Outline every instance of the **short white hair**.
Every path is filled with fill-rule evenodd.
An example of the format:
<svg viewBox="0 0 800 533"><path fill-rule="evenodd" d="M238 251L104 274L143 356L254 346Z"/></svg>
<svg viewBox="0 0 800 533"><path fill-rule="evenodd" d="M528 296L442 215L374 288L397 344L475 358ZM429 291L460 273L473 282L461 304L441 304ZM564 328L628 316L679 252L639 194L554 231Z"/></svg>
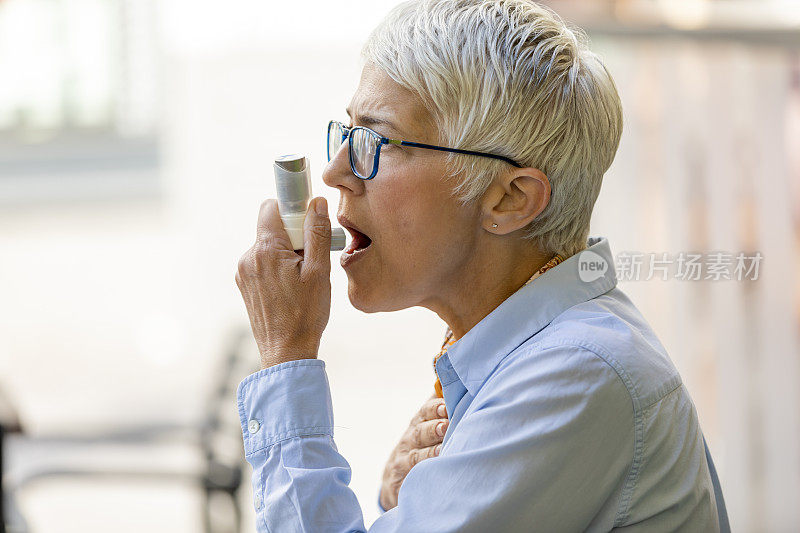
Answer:
<svg viewBox="0 0 800 533"><path fill-rule="evenodd" d="M599 57L588 49L588 37L580 28L569 26L550 8L525 0L425 0L405 2L394 8L370 36L363 49L362 58L379 66L396 82L419 95L438 127L440 142L446 146L498 154L545 172L551 184L550 204L524 229L524 238L531 240L541 251L569 256L586 248L592 209L599 193L603 175L613 162L622 132L622 107L613 79ZM480 199L499 172L508 168L508 164L491 158L450 153L448 157L448 179L455 179L454 194L465 205Z"/></svg>

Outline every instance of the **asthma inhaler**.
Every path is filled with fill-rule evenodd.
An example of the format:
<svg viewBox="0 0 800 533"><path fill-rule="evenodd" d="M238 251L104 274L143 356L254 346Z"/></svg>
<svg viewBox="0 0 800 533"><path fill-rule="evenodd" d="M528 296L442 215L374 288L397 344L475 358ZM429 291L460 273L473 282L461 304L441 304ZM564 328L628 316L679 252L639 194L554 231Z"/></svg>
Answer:
<svg viewBox="0 0 800 533"><path fill-rule="evenodd" d="M307 160L303 155L294 154L278 157L274 162L274 170L279 212L285 228L290 238L294 250L304 249L303 226L309 202L312 197L309 165ZM344 249L346 242L345 231L340 227L332 227L331 251L338 251Z"/></svg>

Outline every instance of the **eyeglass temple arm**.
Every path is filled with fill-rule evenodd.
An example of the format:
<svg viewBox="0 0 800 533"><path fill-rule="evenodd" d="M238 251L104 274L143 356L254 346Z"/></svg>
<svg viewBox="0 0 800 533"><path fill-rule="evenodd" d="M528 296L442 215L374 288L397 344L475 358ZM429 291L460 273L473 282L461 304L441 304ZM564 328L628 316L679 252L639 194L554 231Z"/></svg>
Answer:
<svg viewBox="0 0 800 533"><path fill-rule="evenodd" d="M523 168L523 166L512 159L499 155L474 151L436 146L420 143L384 138L382 138L382 144L392 144L415 147L430 149L447 152L458 153L468 155L473 155L489 157L504 161L518 168Z"/></svg>

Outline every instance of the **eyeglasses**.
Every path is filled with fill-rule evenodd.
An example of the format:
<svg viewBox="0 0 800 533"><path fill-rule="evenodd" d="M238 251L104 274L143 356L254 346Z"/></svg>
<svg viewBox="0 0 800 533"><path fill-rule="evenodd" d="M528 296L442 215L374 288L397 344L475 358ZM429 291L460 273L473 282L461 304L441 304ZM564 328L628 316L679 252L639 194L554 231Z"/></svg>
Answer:
<svg viewBox="0 0 800 533"><path fill-rule="evenodd" d="M359 126L350 128L337 121L329 121L327 135L327 148L328 162L337 154L342 144L349 138L349 161L352 172L358 177L365 180L371 179L377 174L381 148L382 145L391 144L436 150L455 153L488 157L504 161L520 169L524 166L509 158L493 154L431 145L387 138L368 128Z"/></svg>

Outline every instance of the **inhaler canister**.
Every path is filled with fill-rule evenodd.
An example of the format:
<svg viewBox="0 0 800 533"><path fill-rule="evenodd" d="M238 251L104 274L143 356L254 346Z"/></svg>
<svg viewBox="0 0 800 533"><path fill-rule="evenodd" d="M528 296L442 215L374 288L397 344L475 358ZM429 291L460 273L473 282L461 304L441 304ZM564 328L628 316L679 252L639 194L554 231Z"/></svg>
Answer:
<svg viewBox="0 0 800 533"><path fill-rule="evenodd" d="M293 154L279 157L274 161L274 170L279 212L285 228L291 240L292 245L295 250L304 249L303 226L309 202L312 197L309 165L307 160L303 155ZM340 227L332 227L331 251L338 251L344 249L346 244L346 238L344 230Z"/></svg>

